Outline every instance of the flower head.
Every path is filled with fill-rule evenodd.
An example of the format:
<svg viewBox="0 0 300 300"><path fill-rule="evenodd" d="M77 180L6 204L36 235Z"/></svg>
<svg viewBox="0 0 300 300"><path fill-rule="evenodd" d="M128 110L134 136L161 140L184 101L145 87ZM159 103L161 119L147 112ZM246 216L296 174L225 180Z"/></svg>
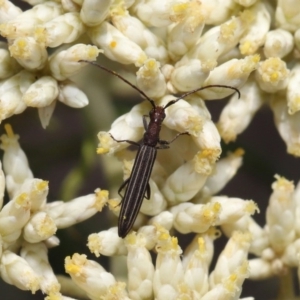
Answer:
<svg viewBox="0 0 300 300"><path fill-rule="evenodd" d="M122 79L145 98L112 123L108 131L101 130L98 134L97 154L109 154L106 165L112 179L117 175L116 158L123 164L123 177L130 180L137 170L146 164L134 165L135 152L128 145L147 144L155 154L146 171L152 174L139 179L130 186L132 195L142 195L128 200L143 204L130 233L122 240L118 235L116 227L90 234L87 247L97 256L104 255L112 257L112 265L118 265L128 278L127 284L84 254L75 253L65 259L65 269L74 283L91 299L239 299L245 278L258 279L287 274L291 268L299 268L300 230L299 185L276 175L266 214L266 226L260 226L251 216L260 210L254 201L219 194L239 169L247 152L239 148L222 156L222 140L226 143L234 141L245 131L261 107L269 107L274 115L275 125L290 154L300 157L299 124L299 59L300 41L299 4L296 0L272 2L249 0L221 1L215 0L78 0L50 1L26 0L33 8L23 11L9 0L0 0L0 33L7 41L0 44L0 122L23 112L29 107L37 108L42 126L47 128L58 100L72 108L81 108L89 104L86 94L90 90L105 102L106 85L101 82L101 97L93 91L92 79L74 76L81 73L88 62L94 62L98 55L126 66L127 70L136 74L136 86L113 71L109 72ZM107 191L98 189L94 192L68 201L48 202L49 181L36 178L12 128L5 124L6 134L1 136L1 148L4 152L0 172L0 273L3 280L24 290L35 292L39 289L48 295L47 299L69 299L61 294L60 285L48 261L48 248L60 244L55 232L89 218L109 204L110 214L118 215L124 204L120 197L110 199ZM218 122L211 115L207 101L226 98L231 97L222 109ZM222 230L228 240L215 265L211 267L215 247L214 242ZM194 235L194 239L186 247L177 233ZM114 114L110 106L105 107L101 102L102 119ZM149 115L151 110L160 110L161 124ZM118 255L128 256L123 263L115 262ZM140 194L139 183L142 179L147 181ZM77 171L70 187L78 182ZM155 141L149 144L146 139L149 134ZM248 253L254 254L256 258L248 259ZM10 201L3 201L6 192ZM181 97L173 94L188 93ZM144 194L149 200L143 201Z"/></svg>

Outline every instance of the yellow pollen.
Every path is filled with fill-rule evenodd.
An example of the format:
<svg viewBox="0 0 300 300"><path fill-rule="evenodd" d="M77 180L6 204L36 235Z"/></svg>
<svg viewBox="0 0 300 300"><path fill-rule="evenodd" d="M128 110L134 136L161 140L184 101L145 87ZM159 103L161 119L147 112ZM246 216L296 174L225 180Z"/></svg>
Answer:
<svg viewBox="0 0 300 300"><path fill-rule="evenodd" d="M111 41L110 43L110 47L113 48L115 48L117 46L117 42L115 41Z"/></svg>
<svg viewBox="0 0 300 300"><path fill-rule="evenodd" d="M95 207L98 211L102 211L103 207L105 206L108 201L109 192L107 190L103 190L97 189L95 191L96 196L96 200L94 205Z"/></svg>
<svg viewBox="0 0 300 300"><path fill-rule="evenodd" d="M154 68L154 66L155 68L157 64L155 60L153 59L149 59L146 63L147 67L150 69Z"/></svg>
<svg viewBox="0 0 300 300"><path fill-rule="evenodd" d="M248 202L245 209L247 213L252 214L256 213L255 212L259 213L260 212L259 208L255 202L251 200L249 201Z"/></svg>
<svg viewBox="0 0 300 300"><path fill-rule="evenodd" d="M135 245L137 241L137 237L136 232L132 232L128 234L125 239L126 239L126 243L130 245Z"/></svg>
<svg viewBox="0 0 300 300"><path fill-rule="evenodd" d="M66 265L65 266L66 272L70 274L78 274L80 272L81 268L82 267L72 264L68 264Z"/></svg>
<svg viewBox="0 0 300 300"><path fill-rule="evenodd" d="M279 75L277 72L275 72L271 74L270 79L273 83L274 82L278 81Z"/></svg>
<svg viewBox="0 0 300 300"><path fill-rule="evenodd" d="M206 249L206 246L205 241L203 237L199 237L201 238L198 238L198 245L200 253L205 253Z"/></svg>
<svg viewBox="0 0 300 300"><path fill-rule="evenodd" d="M234 20L233 20L227 24L226 23L222 25L221 24L220 31L221 35L223 39L228 40L229 40L234 37L235 30L237 29L237 23L235 18Z"/></svg>
<svg viewBox="0 0 300 300"><path fill-rule="evenodd" d="M11 125L7 123L7 124L4 125L5 130L7 135L9 138L13 138L14 137L14 133Z"/></svg>
<svg viewBox="0 0 300 300"><path fill-rule="evenodd" d="M188 3L178 3L180 4L175 4L172 8L175 13L180 13L184 11L188 8Z"/></svg>
<svg viewBox="0 0 300 300"><path fill-rule="evenodd" d="M43 191L48 188L48 183L50 182L43 180L39 182L38 183L35 188L36 188L37 191Z"/></svg>
<svg viewBox="0 0 300 300"><path fill-rule="evenodd" d="M46 36L47 30L46 32L45 28L41 27L37 27L34 32L35 38L39 43L44 43L46 40Z"/></svg>
<svg viewBox="0 0 300 300"><path fill-rule="evenodd" d="M292 193L294 190L294 185L293 181L289 181L285 178L280 176L277 174L274 176L276 179L276 180L272 185L272 189L275 191L281 191L285 192L285 197L283 197L282 200L285 199L285 201L289 201L289 196L288 199L286 198L287 197L286 193Z"/></svg>
<svg viewBox="0 0 300 300"><path fill-rule="evenodd" d="M243 156L245 153L244 149L240 148L239 148L235 150L234 155L238 157Z"/></svg>
<svg viewBox="0 0 300 300"><path fill-rule="evenodd" d="M172 237L171 240L172 244L172 248L175 249L177 249L178 245L178 239L176 237Z"/></svg>
<svg viewBox="0 0 300 300"><path fill-rule="evenodd" d="M214 212L215 213L219 213L221 209L221 204L217 202L215 204L214 202L213 208L212 208Z"/></svg>
<svg viewBox="0 0 300 300"><path fill-rule="evenodd" d="M16 199L16 202L15 202L17 206L23 207L25 209L30 209L30 205L29 198L28 194L24 192L25 193L21 193Z"/></svg>
<svg viewBox="0 0 300 300"><path fill-rule="evenodd" d="M105 154L109 152L109 149L108 148L100 147L98 149L97 147L96 153L99 154Z"/></svg>
<svg viewBox="0 0 300 300"><path fill-rule="evenodd" d="M110 210L111 210L116 212L120 210L120 206L121 200L119 199L109 199L107 202L108 205Z"/></svg>
<svg viewBox="0 0 300 300"><path fill-rule="evenodd" d="M93 46L89 45L87 49L87 59L90 60L95 60L99 53L103 53L104 51L101 49L99 49L95 46Z"/></svg>

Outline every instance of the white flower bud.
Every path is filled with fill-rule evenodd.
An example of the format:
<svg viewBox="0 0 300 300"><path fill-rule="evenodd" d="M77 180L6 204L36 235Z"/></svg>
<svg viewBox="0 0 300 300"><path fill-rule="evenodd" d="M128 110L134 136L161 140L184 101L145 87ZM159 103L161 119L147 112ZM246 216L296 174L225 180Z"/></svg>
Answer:
<svg viewBox="0 0 300 300"><path fill-rule="evenodd" d="M179 100L176 104L172 105L166 109L166 117L164 121L164 125L173 130L180 132L187 132L194 136L198 136L202 130L203 120L199 115L196 110L189 103L184 100ZM174 100L174 96L168 95L162 99L163 104L165 104L172 100Z"/></svg>
<svg viewBox="0 0 300 300"><path fill-rule="evenodd" d="M30 37L19 37L14 40L12 44L9 48L11 54L18 62L22 66L27 69L34 70L39 70L43 69L48 59L47 50L43 44L37 42L34 38Z"/></svg>
<svg viewBox="0 0 300 300"><path fill-rule="evenodd" d="M232 17L233 13L234 10L238 8L237 4L232 1L233 0L228 0L222 1L222 5L219 4L221 3L217 0L204 0L202 1L201 2L202 6L202 10L206 11L206 15L207 15L205 22L207 24L214 25L218 25L226 21Z"/></svg>
<svg viewBox="0 0 300 300"><path fill-rule="evenodd" d="M3 241L9 244L13 243L17 240L21 233L22 228L28 221L30 217L30 213L31 203L28 194L24 193L18 195L11 200L3 207L0 213L0 230L2 237Z"/></svg>
<svg viewBox="0 0 300 300"><path fill-rule="evenodd" d="M140 68L137 73L137 86L150 98L159 98L165 95L166 91L166 83L165 78L160 69L160 63L153 59L149 59L145 61L145 62Z"/></svg>
<svg viewBox="0 0 300 300"><path fill-rule="evenodd" d="M270 262L262 259L260 258L256 258L254 259L250 259L249 262L249 272L250 270L249 278L253 280L262 280L273 276L274 275L272 271L272 266Z"/></svg>
<svg viewBox="0 0 300 300"><path fill-rule="evenodd" d="M2 47L4 48L0 48L0 80L8 78L12 76L21 70L21 68L20 66L14 58L12 57L11 56L9 52L6 48L5 45L0 42L0 47L4 46Z"/></svg>
<svg viewBox="0 0 300 300"><path fill-rule="evenodd" d="M3 0L1 1L0 12L0 22L1 24L6 23L11 20L15 18L21 14L22 12L22 10L18 7L14 5L11 1L7 0Z"/></svg>
<svg viewBox="0 0 300 300"><path fill-rule="evenodd" d="M112 0L84 0L82 4L81 10L80 13L80 17L84 23L88 26L95 26L99 25L106 19L109 14L109 9L112 3Z"/></svg>
<svg viewBox="0 0 300 300"><path fill-rule="evenodd" d="M171 24L168 28L167 42L168 44L168 50L173 60L176 61L188 51L198 40L201 34L204 27L206 12L199 1L192 1L186 3L182 5L182 9L179 14L180 15L176 23Z"/></svg>
<svg viewBox="0 0 300 300"><path fill-rule="evenodd" d="M233 59L217 67L211 71L208 77L204 82L204 86L211 85L217 85L221 83L224 85L231 86L237 88L241 87L248 79L250 73L256 69L258 65L259 59L259 55L252 55L254 56L249 56L242 59ZM220 99L224 98L233 93L231 89L214 87L197 92L203 99L208 100Z"/></svg>
<svg viewBox="0 0 300 300"><path fill-rule="evenodd" d="M233 223L247 214L250 215L254 214L258 209L257 205L254 201L250 200L245 200L238 198L233 198L225 196L215 196L211 198L210 203L217 203L221 205L221 210L217 222L216 220L216 225L219 225L227 223Z"/></svg>
<svg viewBox="0 0 300 300"><path fill-rule="evenodd" d="M59 82L58 87L59 89L58 100L67 105L74 108L81 108L87 106L89 102L87 97L86 95L73 81L69 80L67 80Z"/></svg>
<svg viewBox="0 0 300 300"><path fill-rule="evenodd" d="M273 57L277 57L281 58L287 55L293 50L294 46L294 42L293 37L291 33L285 30L281 29L277 29L275 30L269 31L266 36L266 39L264 47L264 53L267 58Z"/></svg>
<svg viewBox="0 0 300 300"><path fill-rule="evenodd" d="M51 237L44 241L44 243L48 249L53 248L59 246L60 242L60 240L55 236L51 236Z"/></svg>
<svg viewBox="0 0 300 300"><path fill-rule="evenodd" d="M167 230L171 230L171 229L173 225L174 218L173 214L168 211L162 211L162 212L158 214L152 218L148 221L148 224L153 225L159 224L159 225L163 227Z"/></svg>
<svg viewBox="0 0 300 300"><path fill-rule="evenodd" d="M27 261L14 253L8 250L2 253L1 262L0 268L1 278L6 282L13 285L22 290L30 290L34 294L40 287L39 277L35 272L29 265Z"/></svg>
<svg viewBox="0 0 300 300"><path fill-rule="evenodd" d="M252 236L252 240L249 252L254 254L258 256L261 256L264 250L268 248L269 244L269 241L268 234L265 229L264 229L259 225L257 224L253 218L248 215L243 216L245 217L240 218L237 222L233 223L222 224L221 229L222 227L222 231L226 234L226 236L230 237L234 231L239 231L244 232L249 231Z"/></svg>
<svg viewBox="0 0 300 300"><path fill-rule="evenodd" d="M194 255L194 252L198 250L200 247L203 251L204 249L203 256L203 261L204 263L204 258L208 269L212 261L214 253L214 241L221 236L221 234L220 230L219 230L214 227L210 227L206 232L201 234L197 234L192 241L186 248L184 253L183 260L182 260L184 268L186 268L191 259Z"/></svg>
<svg viewBox="0 0 300 300"><path fill-rule="evenodd" d="M134 106L129 113L121 116L115 120L111 126L109 133L105 132L99 132L98 135L99 143L97 151L98 154L103 154L107 153L111 154L124 148L128 147L128 143L124 142L123 143L119 143L113 140L113 138L117 140L124 140L124 139L138 142L142 138L144 131L142 120L142 116L149 112L149 103L143 102Z"/></svg>
<svg viewBox="0 0 300 300"><path fill-rule="evenodd" d="M173 205L191 200L199 191L205 183L206 179L207 179L207 175L196 173L194 166L194 160L187 162L179 167L177 170L168 177L162 189L162 192L170 205Z"/></svg>
<svg viewBox="0 0 300 300"><path fill-rule="evenodd" d="M22 248L20 253L21 257L25 259L33 270L39 276L40 282L40 288L43 293L49 294L54 293L58 293L60 289L60 285L49 263L48 258L48 250L44 243L37 243L33 244L29 243L23 243Z"/></svg>
<svg viewBox="0 0 300 300"><path fill-rule="evenodd" d="M207 31L200 39L190 51L184 57L191 58L196 58L200 60L205 65L207 69L212 69L216 64L219 57L227 53L232 49L236 47L240 40L242 34L246 31L254 17L252 13L247 10L242 13L239 17L234 17L220 26L216 26ZM216 8L220 5L216 5L212 11L214 15ZM211 5L210 3L205 5Z"/></svg>
<svg viewBox="0 0 300 300"><path fill-rule="evenodd" d="M22 193L26 193L29 195L31 202L31 211L34 212L43 209L46 203L49 189L48 181L45 181L40 179L34 178L27 178L23 183L18 191L18 192Z"/></svg>
<svg viewBox="0 0 300 300"><path fill-rule="evenodd" d="M85 32L85 27L80 18L79 13L75 12L71 12L59 16L52 20L42 25L36 27L34 34L35 38L38 42L43 44L48 47L57 47L65 43L70 43L75 41Z"/></svg>
<svg viewBox="0 0 300 300"><path fill-rule="evenodd" d="M300 239L298 238L287 246L281 258L282 262L286 265L291 268L298 267L299 263L300 244Z"/></svg>
<svg viewBox="0 0 300 300"><path fill-rule="evenodd" d="M227 276L223 277L221 282L211 287L210 291L205 294L200 300L229 299L238 299L241 294L242 290L242 286L246 278L249 277L249 263L245 258L239 265L239 266L235 268L233 272L232 272ZM250 299L254 299L251 296Z"/></svg>
<svg viewBox="0 0 300 300"><path fill-rule="evenodd" d="M240 44L239 48L242 55L250 55L255 54L259 47L264 45L266 38L268 32L271 24L271 16L266 6L263 2L258 1L257 3L252 6L249 10L255 17L254 21L250 25L249 29L248 29L240 40Z"/></svg>
<svg viewBox="0 0 300 300"><path fill-rule="evenodd" d="M245 130L252 120L255 114L258 110L263 104L263 95L256 81L251 77L240 90L241 95L240 99L237 93L235 93L227 104L223 109L220 116L217 126L222 137L226 143L236 140L237 135L241 133Z"/></svg>
<svg viewBox="0 0 300 300"><path fill-rule="evenodd" d="M38 108L38 112L39 118L41 122L41 124L44 129L48 126L53 113L56 105L56 100L55 100L51 102L51 104L45 107L42 107Z"/></svg>
<svg viewBox="0 0 300 300"><path fill-rule="evenodd" d="M151 250L155 248L157 241L157 230L158 232L159 228L163 228L163 224L161 227L157 222L155 225L149 225L143 226L139 228L137 234L142 234L146 240L146 242L145 247L149 250Z"/></svg>
<svg viewBox="0 0 300 300"><path fill-rule="evenodd" d="M91 194L84 196L79 197L69 201L70 202L57 201L46 204L46 211L49 216L53 219L58 229L59 228L64 228L83 221L89 218L98 212L102 210L108 199L108 192L104 190L96 190L95 194Z"/></svg>
<svg viewBox="0 0 300 300"><path fill-rule="evenodd" d="M149 27L153 26L156 27L162 27L170 25L171 23L170 15L177 10L180 10L182 6L178 2L180 1L174 0L146 0L148 1L143 0L135 3L131 9L134 14L145 24Z"/></svg>
<svg viewBox="0 0 300 300"><path fill-rule="evenodd" d="M209 281L212 288L218 284L222 283L223 279L227 277L232 273L238 268L244 264L247 258L249 249L251 242L252 238L250 233L248 232L243 233L239 232L234 232L232 236L227 243L224 249L219 256L214 270L210 275ZM248 263L246 268L248 270Z"/></svg>
<svg viewBox="0 0 300 300"><path fill-rule="evenodd" d="M11 197L15 196L18 190L25 180L29 178L29 179L34 177L29 167L28 161L26 155L20 147L18 142L19 136L15 135L10 125L6 123L5 128L7 134L1 136L1 147L4 151L3 160L3 168L6 175L6 183L8 192Z"/></svg>
<svg viewBox="0 0 300 300"><path fill-rule="evenodd" d="M194 169L197 173L207 176L211 175L216 162L218 159L221 153L221 149L220 147L216 149L205 149L201 151L200 151L195 155L193 159Z"/></svg>
<svg viewBox="0 0 300 300"><path fill-rule="evenodd" d="M196 197L200 200L207 199L213 195L217 194L231 179L236 173L242 164L242 158L244 151L239 148L234 152L229 154L225 157L221 159L216 163L212 172L212 175L208 177L203 187L199 193Z"/></svg>
<svg viewBox="0 0 300 300"><path fill-rule="evenodd" d="M298 5L299 4L297 0L293 0L287 2L283 0L279 0L276 7L276 11L275 15L277 26L286 30L291 31L296 31L299 27L300 23L299 19L300 9Z"/></svg>
<svg viewBox="0 0 300 300"><path fill-rule="evenodd" d="M49 62L49 66L51 71L51 75L58 80L64 80L69 77L74 75L82 69L84 65L83 63L78 63L79 60L85 60L94 61L98 55L101 51L95 46L88 45L84 44L77 44L65 50L60 51L51 56Z"/></svg>
<svg viewBox="0 0 300 300"><path fill-rule="evenodd" d="M185 92L190 91L194 89L199 88L203 85L203 83L208 76L212 68L208 65L204 63L197 59L191 59L187 61L185 60L180 61L176 64L171 76L171 83L177 90L181 92Z"/></svg>
<svg viewBox="0 0 300 300"><path fill-rule="evenodd" d="M127 250L124 244L124 240L122 239L118 236L117 227L113 227L108 230L105 230L100 232L96 234L96 233L89 235L88 239L88 243L87 245L91 252L95 254L97 258L101 255L110 256L125 255L127 254Z"/></svg>
<svg viewBox="0 0 300 300"><path fill-rule="evenodd" d="M127 259L128 275L128 288L129 296L133 299L149 299L153 298L153 280L154 268L151 257L149 251L145 247L146 243L146 239L142 235L131 233L126 237L125 241L128 251Z"/></svg>
<svg viewBox="0 0 300 300"><path fill-rule="evenodd" d="M63 9L61 5L52 1L48 1L48 2L34 6L33 8L26 11L22 13L17 15L15 18L8 22L0 25L0 30L1 34L8 39L15 39L21 37L25 37L32 36L34 32L36 25L44 23L62 14L63 14Z"/></svg>
<svg viewBox="0 0 300 300"><path fill-rule="evenodd" d="M91 39L94 44L100 47L104 50L105 56L112 60L116 61L122 64L134 64L138 66L142 65L147 58L147 56L143 50L135 43L129 39L113 26L105 21L98 26L93 27L88 29L88 33Z"/></svg>
<svg viewBox="0 0 300 300"><path fill-rule="evenodd" d="M285 62L279 58L270 58L260 63L257 69L256 74L256 79L261 89L269 93L275 93L286 88L288 83L290 70L287 67Z"/></svg>
<svg viewBox="0 0 300 300"><path fill-rule="evenodd" d="M167 202L161 192L156 183L155 183L151 178L149 182L150 186L150 190L151 192L150 199L146 199L146 201L143 201L140 211L144 214L151 216L157 215L158 214L165 210L167 206Z"/></svg>
<svg viewBox="0 0 300 300"><path fill-rule="evenodd" d="M300 156L300 138L299 134L300 128L300 117L299 119L300 112L290 115L286 106L286 99L285 95L281 95L277 93L275 98L271 101L271 107L273 111L275 120L275 124L279 133L281 137L287 145L287 152L295 156Z"/></svg>
<svg viewBox="0 0 300 300"><path fill-rule="evenodd" d="M207 250L206 245L206 240L202 237L198 237L197 242L198 246L190 257L185 267L184 278L184 282L186 286L196 294L199 299L209 290L208 277L208 270L209 266L208 261L210 254Z"/></svg>
<svg viewBox="0 0 300 300"><path fill-rule="evenodd" d="M139 46L144 50L147 56L160 62L164 64L169 60L167 51L162 40L145 26L139 19L129 15L128 11L127 11L122 7L123 3L120 3L120 5L115 6L111 11L113 25L128 38Z"/></svg>
<svg viewBox="0 0 300 300"><path fill-rule="evenodd" d="M169 210L174 214L174 228L182 233L189 233L191 232L202 233L209 229L209 227L213 226L216 222L221 211L221 205L217 203L198 204L196 205L189 202L184 203L174 206Z"/></svg>
<svg viewBox="0 0 300 300"><path fill-rule="evenodd" d="M26 104L27 106L36 107L44 107L50 105L57 97L59 92L58 89L58 84L56 80L52 77L50 76L42 76L30 86L27 90L23 95L22 99Z"/></svg>
<svg viewBox="0 0 300 300"><path fill-rule="evenodd" d="M15 75L5 80L0 83L0 92L1 96L0 109L0 121L1 121L15 114L18 114L22 112L26 109L26 105L21 99L22 95L35 80L35 75L25 70L23 70Z"/></svg>
<svg viewBox="0 0 300 300"><path fill-rule="evenodd" d="M218 131L216 126L212 120L210 119L206 119L203 124L202 130L197 137L193 137L193 140L197 145L200 149L204 149L201 151L202 152L197 154L197 159L195 156L195 163L198 159L202 159L205 158L210 160L212 165L214 165L214 164L219 157L221 153L221 138ZM207 172L204 173L208 174L211 174L211 170ZM198 170L197 172L204 172L199 170Z"/></svg>
<svg viewBox="0 0 300 300"><path fill-rule="evenodd" d="M45 212L38 212L34 214L33 214L23 230L24 239L29 242L32 243L37 243L47 239L56 233L57 228L54 222L49 215Z"/></svg>
<svg viewBox="0 0 300 300"><path fill-rule="evenodd" d="M287 89L287 99L288 111L291 115L299 111L300 109L300 93L299 89L300 79L300 64L296 64L291 71L288 82Z"/></svg>
<svg viewBox="0 0 300 300"><path fill-rule="evenodd" d="M156 249L157 253L156 266L153 278L153 287L155 299L161 300L163 299L174 298L170 295L177 295L177 286L182 282L184 273L182 263L180 257L182 251L178 244L177 238L171 236L164 230L158 233L159 237L157 243Z"/></svg>
<svg viewBox="0 0 300 300"><path fill-rule="evenodd" d="M276 181L272 185L273 192L270 198L269 203L266 214L266 219L267 223L270 242L271 246L277 253L281 253L295 238L295 204L292 197L294 191L294 187L293 182L289 181L282 177L275 175Z"/></svg>
<svg viewBox="0 0 300 300"><path fill-rule="evenodd" d="M118 283L115 279L111 273L106 272L104 268L96 262L87 259L85 255L80 255L76 253L72 255L72 259L69 255L65 260L65 270L71 277L76 284L84 290L91 299L96 299L100 297L105 298L106 294L111 294L117 299L129 299L124 297L124 293L126 295L125 287L125 283Z"/></svg>

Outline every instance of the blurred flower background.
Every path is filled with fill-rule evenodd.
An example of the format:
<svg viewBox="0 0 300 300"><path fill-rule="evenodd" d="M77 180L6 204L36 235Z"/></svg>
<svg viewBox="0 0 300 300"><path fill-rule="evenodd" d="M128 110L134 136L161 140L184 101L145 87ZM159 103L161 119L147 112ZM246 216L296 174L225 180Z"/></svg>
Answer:
<svg viewBox="0 0 300 300"><path fill-rule="evenodd" d="M213 259L205 253L211 279L200 278L202 291L192 294L192 288L179 287L175 296L168 290L170 299L218 299L210 291L232 279L234 293L221 293L223 299L238 299L243 285L242 297L253 297L257 299L297 299L299 286L300 227L299 223L300 199L298 186L300 165L299 121L300 45L300 1L227 0L223 1L112 0L14 1L0 0L1 66L0 101L1 133L1 146L5 153L2 160L6 183L4 202L0 215L1 253L1 294L9 299L69 299L61 294L77 299L88 299L85 293L77 290L70 280L60 276L61 295L55 279L39 278L41 270L32 266L40 259L58 275L70 274L74 282L88 293L91 299L152 299L153 294L143 297L136 292L129 275L128 296L117 296L94 294L90 285L82 286L76 280L81 276L73 270L85 263L85 258L76 254L85 254L89 260L98 262L120 282L126 281L126 256L116 256L117 250L105 250L105 239L99 235L103 247L91 245L92 234L103 231L111 248L118 249L121 254L131 253L133 246L146 244L151 253L157 271L163 264L164 249L173 249L178 259L183 251L184 270L178 280L186 281L188 260L196 250L195 234L215 251ZM225 89L205 90L175 104L166 119L161 138L171 139L178 132L189 131L193 137L181 137L167 150L160 150L153 179L158 184L157 193L163 194L160 211L154 212L152 206L142 208L143 215L155 216L168 210L172 216L170 235L178 238L178 247L170 237L163 217L156 219L157 225L143 226L149 218L138 217L136 230L140 228L139 235L129 237L125 242L116 238L116 232L105 231L117 224L115 204L99 213L107 196L99 193L109 190L111 199L118 199L117 191L123 179L122 162L134 158L135 152L126 150L124 145L107 141L105 131L110 130L115 138L139 140L143 135L142 115L148 113L150 105L143 103L138 93L113 76L77 61L81 59L95 61L98 55L98 62L120 73L157 102L167 103L166 95L178 94L210 84L224 84L241 89L241 98ZM214 241L205 230L189 226L177 216L182 209L190 217L187 205L208 203L221 205L211 225L220 226L223 236ZM49 182L49 187L38 206L23 196L29 190L24 181L35 178ZM38 213L45 213L52 221L52 231L36 240L26 231ZM9 216L22 223L8 203L16 202L19 206L22 199L27 216L14 237L9 230ZM27 262L36 271L38 280L34 289L18 279ZM194 182L179 168L197 159ZM166 299L160 290L156 274L152 284L156 299ZM30 166L14 145L17 134ZM257 215L254 203L242 209L242 199L255 201L261 212ZM150 233L155 241L152 247L142 239ZM182 182L183 193L178 197L175 186ZM115 156L96 155L96 147L101 152L112 152ZM47 254L50 262L29 253ZM123 163L125 178L129 174L131 166ZM193 120L182 121L189 112L196 115ZM9 268L11 262L23 258L19 266ZM94 199L96 204L89 210L88 199ZM251 224L250 213L261 227ZM220 254L227 244L233 250ZM63 200L56 208L49 202ZM164 185L167 178L173 178L170 186ZM225 195L229 198L215 197L209 202L210 196ZM205 213L199 213L196 226ZM176 169L180 169L179 175L172 177ZM128 271L132 268L128 254ZM102 282L96 275L96 286ZM245 258L249 251L250 265ZM122 291L127 290L121 285L116 285ZM76 202L79 196L88 197ZM155 260L160 255L161 265ZM219 261L225 261L229 270ZM125 114L115 123L117 117Z"/></svg>

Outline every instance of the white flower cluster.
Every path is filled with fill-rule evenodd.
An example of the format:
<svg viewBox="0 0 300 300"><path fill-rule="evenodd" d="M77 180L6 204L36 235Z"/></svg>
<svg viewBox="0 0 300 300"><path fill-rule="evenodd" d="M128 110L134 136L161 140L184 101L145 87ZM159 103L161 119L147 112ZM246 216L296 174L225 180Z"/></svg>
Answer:
<svg viewBox="0 0 300 300"><path fill-rule="evenodd" d="M94 60L100 51L97 47L83 44L77 44L65 49L61 49L48 56L47 47L56 47L64 43L71 43L80 37L85 30L84 24L80 21L79 14L75 12L66 13L61 4L50 2L36 6L29 10L23 12L9 1L2 0L0 10L0 34L8 39L8 44L1 42L0 47L0 91L1 95L0 112L0 121L13 115L22 113L28 107L37 107L43 128L47 126L52 115L57 100L77 109L88 105L88 100L85 94L69 78L80 70L83 66L78 63L79 59Z"/></svg>
<svg viewBox="0 0 300 300"><path fill-rule="evenodd" d="M300 215L299 188L277 175L267 213L267 224L262 229L250 216L258 209L254 201L217 195L236 173L242 163L243 150L239 149L218 161L221 153L221 138L227 143L233 141L247 128L256 112L264 105L269 106L273 112L276 126L291 155L300 156L300 62L300 6L297 0L279 0L275 3L263 0L94 0L27 0L33 7L25 12L8 0L0 0L0 34L8 41L0 43L0 121L23 112L27 106L37 107L42 126L47 127L58 100L72 107L80 108L88 104L87 97L70 78L85 66L80 60L94 61L101 51L111 61L136 66L136 85L159 105L164 105L175 98L172 94L185 92L208 85L224 85L240 89L241 98L235 93L223 110L217 123L213 122L204 101L224 98L233 93L231 89L216 87L199 91L167 108L161 134L166 140L171 140L177 133L188 132L189 136L181 136L168 151L162 150L157 157L150 180L151 194L150 201L144 201L134 229L140 229L123 240L118 237L116 227L89 236L88 246L93 253L112 256L127 255L128 281L127 287L97 263L77 254L66 258L65 267L75 283L92 299L239 299L245 278L259 279L289 273L291 268L299 268L300 242ZM60 294L60 287L47 259L47 249L59 243L54 236L56 229L72 225L89 217L108 203L112 211L118 216L121 201L109 200L106 190L65 202L46 203L48 184L34 177L11 129L6 126L7 135L2 136L3 164L5 175L1 172L1 200L6 186L10 200L0 211L1 260L0 264L1 278L19 288L35 292L38 288L48 295L48 300L69 298ZM132 107L131 111L115 120L109 132L99 131L99 154L114 154L124 163L124 179L130 177L133 155L125 143L118 143L113 139L138 141L142 139L144 131L142 117L150 111L150 104L146 101ZM213 271L208 273L214 251L213 241L220 234L213 226L219 226L229 239ZM183 253L176 239L168 233L175 229L182 234L195 233L195 238ZM150 250L157 251L156 264L152 264ZM258 258L247 260L248 253L254 253Z"/></svg>
<svg viewBox="0 0 300 300"><path fill-rule="evenodd" d="M51 299L64 299L60 292L60 285L48 261L48 248L59 246L59 240L55 235L57 229L69 227L89 218L97 212L102 210L107 201L108 192L104 190L96 190L95 193L73 199L68 202L58 201L47 203L48 187L48 182L38 178L34 178L26 156L18 142L19 137L13 133L11 126L5 125L7 134L1 136L1 148L4 152L0 174L0 202L1 206L0 217L0 276L4 281L17 287L22 290L29 290L33 293L40 289L44 293L50 295ZM3 199L5 188L9 196L10 201L3 205Z"/></svg>

